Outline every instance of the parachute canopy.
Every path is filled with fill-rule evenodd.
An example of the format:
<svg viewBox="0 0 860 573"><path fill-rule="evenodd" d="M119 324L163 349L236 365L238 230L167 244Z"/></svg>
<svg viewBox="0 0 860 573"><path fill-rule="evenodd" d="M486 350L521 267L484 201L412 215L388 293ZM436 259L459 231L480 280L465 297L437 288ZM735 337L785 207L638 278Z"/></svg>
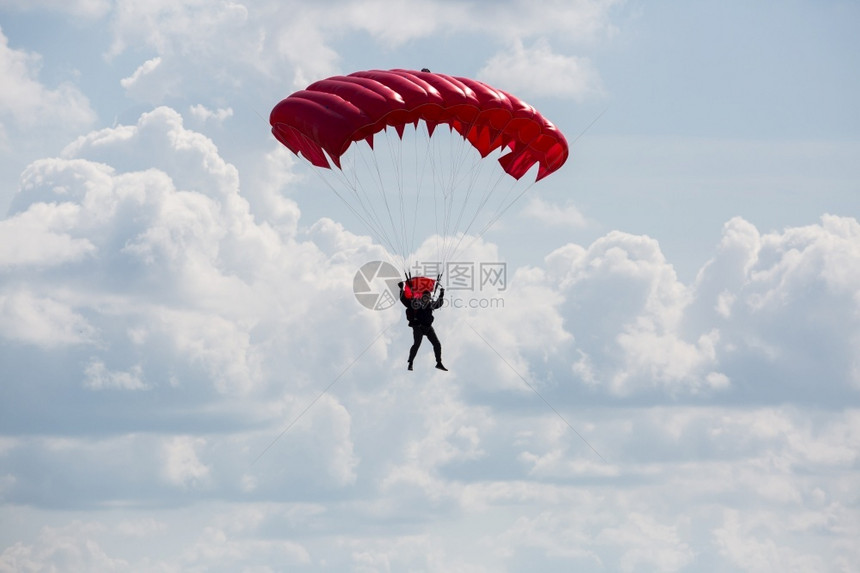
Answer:
<svg viewBox="0 0 860 573"><path fill-rule="evenodd" d="M403 288L406 298L411 299L419 299L423 296L425 292L433 293L436 282L434 279L426 277L412 277L407 280Z"/></svg>
<svg viewBox="0 0 860 573"><path fill-rule="evenodd" d="M448 125L466 140L484 157L497 149L508 150L498 160L504 171L518 180L534 165L538 165L537 181L562 167L568 156L568 146L564 135L534 108L512 95L476 80L428 72L395 69L387 71L376 70L356 72L346 76L336 76L313 83L305 89L294 93L276 105L269 116L274 136L295 154L302 156L319 168L341 167L341 157L354 142L365 140L372 148L374 135L392 126L402 138L405 126L424 122L431 136L438 124Z"/></svg>

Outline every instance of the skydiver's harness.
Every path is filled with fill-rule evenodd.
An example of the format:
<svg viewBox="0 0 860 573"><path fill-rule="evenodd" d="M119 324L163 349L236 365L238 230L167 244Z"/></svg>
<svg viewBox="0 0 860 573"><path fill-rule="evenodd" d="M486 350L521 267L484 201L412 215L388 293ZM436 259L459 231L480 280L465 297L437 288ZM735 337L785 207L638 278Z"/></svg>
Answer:
<svg viewBox="0 0 860 573"><path fill-rule="evenodd" d="M406 316L409 327L428 327L432 326L432 302L428 305L430 308L431 323L426 325L419 322L417 314L418 309L414 305L414 301L419 300L417 299L410 298L410 304L406 306ZM440 272L437 276L432 295L430 296L434 296L442 276ZM406 285L410 285L412 277L410 273L406 273Z"/></svg>

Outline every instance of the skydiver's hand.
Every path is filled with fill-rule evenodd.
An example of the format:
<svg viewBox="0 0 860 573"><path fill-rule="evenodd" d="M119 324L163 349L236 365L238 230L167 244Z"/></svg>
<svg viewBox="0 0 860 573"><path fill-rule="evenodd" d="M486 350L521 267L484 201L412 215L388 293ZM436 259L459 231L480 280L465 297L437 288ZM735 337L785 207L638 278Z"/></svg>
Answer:
<svg viewBox="0 0 860 573"><path fill-rule="evenodd" d="M443 287L441 288L440 289L440 295L443 296L444 296L445 290Z"/></svg>
<svg viewBox="0 0 860 573"><path fill-rule="evenodd" d="M404 282L402 281L398 283L397 282L397 286L402 290L403 288Z"/></svg>

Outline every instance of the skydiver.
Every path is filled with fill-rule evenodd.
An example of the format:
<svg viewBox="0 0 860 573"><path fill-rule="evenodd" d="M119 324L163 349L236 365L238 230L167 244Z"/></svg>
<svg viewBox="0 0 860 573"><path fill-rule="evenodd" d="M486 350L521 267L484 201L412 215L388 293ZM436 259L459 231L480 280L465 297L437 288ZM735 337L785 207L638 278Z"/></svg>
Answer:
<svg viewBox="0 0 860 573"><path fill-rule="evenodd" d="M432 325L434 320L433 311L443 306L444 288L440 288L440 294L437 300L433 300L430 291L425 291L420 299L409 299L404 291L404 283L400 281L400 301L406 308L406 317L409 325L413 331L413 344L410 349L408 360L408 370L413 370L413 362L424 336L426 336L432 345L436 360L436 368L443 371L449 370L442 364L441 355L441 344Z"/></svg>

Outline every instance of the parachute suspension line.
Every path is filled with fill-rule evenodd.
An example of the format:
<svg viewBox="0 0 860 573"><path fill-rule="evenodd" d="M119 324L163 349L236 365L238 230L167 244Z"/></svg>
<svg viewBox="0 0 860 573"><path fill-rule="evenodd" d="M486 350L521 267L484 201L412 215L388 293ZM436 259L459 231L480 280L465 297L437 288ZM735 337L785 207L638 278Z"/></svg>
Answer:
<svg viewBox="0 0 860 573"><path fill-rule="evenodd" d="M467 142L463 137L458 144L458 156L454 162L455 168L452 174L451 200L448 213L449 225L446 236L450 236L445 255L446 260L450 255L450 247L454 240L454 236L459 230L459 223L461 219L461 214L468 200L472 183L470 180L474 180L476 165L474 159L475 150ZM460 206L460 213L455 219L453 214L456 196L459 200ZM465 192L461 189L465 185Z"/></svg>
<svg viewBox="0 0 860 573"><path fill-rule="evenodd" d="M479 180L482 169L487 164L481 161L480 157L475 157L475 151L466 147L466 139L462 140L464 159L465 160L471 157L470 165L466 172L465 189L457 218L453 226L454 230L459 236L456 243L452 240L446 253L446 259L450 260L457 254L458 248L472 223L478 215L480 211L480 205L476 210L468 226L464 230L462 227L463 216L465 215L467 207Z"/></svg>
<svg viewBox="0 0 860 573"><path fill-rule="evenodd" d="M440 162L441 165L451 165L450 171L442 174L440 182L441 186L442 200L441 217L442 215L442 226L440 244L437 254L437 258L442 266L448 261L444 261L444 253L449 239L450 227L450 214L455 187L456 175L459 167L455 151L455 145L448 145L448 162Z"/></svg>
<svg viewBox="0 0 860 573"><path fill-rule="evenodd" d="M404 267L408 267L408 263L407 258L411 252L409 248L409 242L407 238L406 222L405 217L405 180L406 166L404 166L404 146L400 145L392 151L396 151L397 159L394 166L396 175L399 206L400 223L399 228L401 240L401 244L403 249Z"/></svg>
<svg viewBox="0 0 860 573"><path fill-rule="evenodd" d="M453 209L455 196L459 195L458 191L459 187L464 179L469 180L469 174L474 174L475 161L469 159L476 153L464 137L460 137L457 145L450 146L451 150L451 162L452 168L449 194L451 198L448 211L449 221L449 226L446 230L446 235L457 231L457 226L451 217ZM472 128L472 124L466 129L467 133Z"/></svg>
<svg viewBox="0 0 860 573"><path fill-rule="evenodd" d="M504 199L500 204L499 210L492 216L479 233L479 237L485 233L515 204L534 186L535 182L534 181L530 183L521 191L506 205L504 201L508 199L506 198L515 190L515 186L511 187L506 194Z"/></svg>
<svg viewBox="0 0 860 573"><path fill-rule="evenodd" d="M387 257L392 264L399 267L399 262L392 255L397 253L397 246L388 233L377 210L372 201L367 201L370 197L365 190L364 182L366 178L359 176L359 158L366 169L369 169L365 151L363 154L361 145L355 145L352 150L340 159L344 169L333 168L324 171L330 173L339 181L339 185L349 189L365 216L358 212L354 204L347 200L340 194L326 177L322 176L323 170L314 169L348 208L363 222L375 239L385 247Z"/></svg>
<svg viewBox="0 0 860 573"><path fill-rule="evenodd" d="M524 189L506 206L487 222L482 229L468 246L469 246L482 237L504 214L511 207L531 189L535 182L532 182Z"/></svg>
<svg viewBox="0 0 860 573"><path fill-rule="evenodd" d="M437 163L441 163L437 157L437 146L438 142L432 137L428 137L428 151L427 155L430 168L430 182L433 201L433 222L435 231L434 235L434 239L436 243L436 250L437 254L441 252L440 243L439 214L438 195L437 190L440 186L439 178L440 176L439 172L441 168L437 167Z"/></svg>
<svg viewBox="0 0 860 573"><path fill-rule="evenodd" d="M367 219L349 202L321 172L319 169L311 169L332 192L365 226L371 233L375 237L386 246L386 253L391 263L395 263L388 254L389 249L391 248L384 234L375 228L373 223ZM354 187L350 184L344 175L341 179L343 185L355 191Z"/></svg>
<svg viewBox="0 0 860 573"><path fill-rule="evenodd" d="M347 163L347 167L352 166L346 171L339 169L330 170L337 175L339 172L342 184L351 190L356 200L368 217L375 225L374 234L380 242L385 242L389 249L393 248L393 243L385 231L384 226L372 203L367 203L364 198L365 192L362 178L358 176L358 170L356 156L361 154L361 148L357 147L351 155L344 156L341 163ZM352 173L354 181L350 181L348 173Z"/></svg>
<svg viewBox="0 0 860 573"><path fill-rule="evenodd" d="M450 260L459 253L459 248L472 226L481 214L484 208L500 182L504 177L504 173L499 173L492 184L479 185L479 181L490 180L490 173L496 173L494 162L486 160L470 143L464 134L468 134L477 124L477 115L472 122L464 127L460 139L458 158L452 158L452 165L456 165L456 172L459 178L455 183L462 197L459 203L459 210L450 230L452 235L460 235L451 237L444 256L444 260ZM475 207L468 224L464 229L462 224L468 210L475 191L481 185L484 189L484 195Z"/></svg>
<svg viewBox="0 0 860 573"><path fill-rule="evenodd" d="M405 260L404 245L402 240L401 233L398 229L392 209L393 197L389 199L389 193L395 192L400 186L398 182L398 177L399 173L394 150L390 143L388 131L386 128L384 140L388 151L388 163L393 171L394 181L390 182L386 181L383 177L379 154L372 154L371 156L374 160L374 167L379 187L378 186L387 213L392 235L395 239L397 254L400 258ZM392 191L391 186L396 188Z"/></svg>
<svg viewBox="0 0 860 573"><path fill-rule="evenodd" d="M394 219L388 199L388 195L380 167L379 162L374 154L371 155L374 159L373 164L373 169L375 172L378 184L378 190L381 196L386 209L393 236L397 236L398 235ZM396 254L405 259L405 254L402 253L402 248L396 249ZM384 138L388 143L388 138Z"/></svg>
<svg viewBox="0 0 860 573"><path fill-rule="evenodd" d="M487 184L481 197L468 224L461 234L460 238L453 248L452 256L458 253L463 240L468 234L474 224L490 200L491 197L495 195L496 190L507 175L504 171L495 176L495 180L491 184ZM472 240L467 247L471 246L476 240ZM487 164L485 163L479 163L479 167Z"/></svg>
<svg viewBox="0 0 860 573"><path fill-rule="evenodd" d="M440 174L440 182L443 201L441 212L442 220L441 243L437 257L442 268L449 262L448 253L453 234L456 230L453 225L454 221L453 213L455 202L458 198L458 185L467 155L464 151L466 146L465 140L460 137L453 129L449 129L449 140L444 150L448 154L444 160L440 159L440 166L450 166L448 171Z"/></svg>
<svg viewBox="0 0 860 573"><path fill-rule="evenodd" d="M365 185L364 181L369 181L369 178L359 177L359 159L366 170L371 170L371 166L367 159L366 152L362 152L364 147L359 146L351 159L352 167L352 172L355 182L353 184L346 180L346 184L351 188L358 201L363 205L368 204L370 209L367 209L375 223L378 230L377 238L381 241L392 254L397 254L397 245L395 240L390 236L382 217L378 212L373 202L369 200L371 196Z"/></svg>
<svg viewBox="0 0 860 573"><path fill-rule="evenodd" d="M408 257L411 251L407 235L405 211L405 205L406 199L405 195L407 191L406 186L407 182L405 177L407 166L404 165L404 158L409 155L404 152L405 145L400 140L396 145L392 145L390 138L387 142L392 158L392 165L394 170L396 185L396 189L399 208L399 215L400 224L398 230L402 252L402 257L404 261L404 266L408 266Z"/></svg>
<svg viewBox="0 0 860 573"><path fill-rule="evenodd" d="M392 265L397 266L398 261L391 256L391 248L385 235L374 228L374 225L359 213L357 209L338 192L329 180L324 177L319 169L312 169L325 184L356 218L364 224L365 228L381 243L385 246L385 256ZM341 178L342 183L354 191L353 187L349 185L345 178Z"/></svg>
<svg viewBox="0 0 860 573"><path fill-rule="evenodd" d="M414 143L416 163L416 194L412 224L411 226L412 230L409 252L413 253L415 249L419 207L423 190L425 186L426 178L428 170L428 165L431 161L430 156L430 149L432 144L430 134L426 124L422 123L416 131L415 136ZM419 146L419 140L424 140L423 153L420 153ZM423 127L423 133L427 134L426 139L419 137L419 130ZM420 170L418 164L418 158L421 158ZM432 180L432 171L431 173L431 182Z"/></svg>
<svg viewBox="0 0 860 573"><path fill-rule="evenodd" d="M451 130L452 143L448 146L448 158L445 164L452 166L450 172L446 173L446 179L443 183L443 197L444 201L443 212L442 247L439 256L440 262L443 266L449 261L448 253L452 239L451 235L456 231L453 214L455 199L459 198L458 187L465 156L463 152L464 140L456 141L457 138Z"/></svg>
<svg viewBox="0 0 860 573"><path fill-rule="evenodd" d="M459 132L448 126L448 138L436 136L429 141L433 151L427 155L432 158L434 169L434 199L441 193L442 205L435 204L436 218L437 256L438 262L443 269L450 258L452 245L455 239L462 211L469 196L469 174L473 172L475 161L471 159L476 152ZM465 193L459 189L465 180L467 185ZM459 202L459 211L455 218L456 207Z"/></svg>

